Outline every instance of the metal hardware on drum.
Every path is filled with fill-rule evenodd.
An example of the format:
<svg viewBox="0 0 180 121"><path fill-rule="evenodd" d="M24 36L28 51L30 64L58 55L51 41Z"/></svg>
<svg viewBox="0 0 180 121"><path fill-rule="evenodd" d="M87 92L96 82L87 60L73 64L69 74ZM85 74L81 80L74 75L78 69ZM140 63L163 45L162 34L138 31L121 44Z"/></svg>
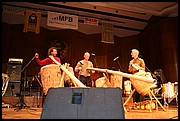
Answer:
<svg viewBox="0 0 180 121"><path fill-rule="evenodd" d="M124 87L125 95L128 95L126 96L130 95L131 91L131 81L130 80L126 80L125 82L124 80Z"/></svg>
<svg viewBox="0 0 180 121"><path fill-rule="evenodd" d="M176 103L178 108L178 82L173 83L169 82L168 83L162 84L162 96L164 100L164 106L168 106L168 103L170 103L175 97L176 99ZM166 100L168 99L168 102Z"/></svg>

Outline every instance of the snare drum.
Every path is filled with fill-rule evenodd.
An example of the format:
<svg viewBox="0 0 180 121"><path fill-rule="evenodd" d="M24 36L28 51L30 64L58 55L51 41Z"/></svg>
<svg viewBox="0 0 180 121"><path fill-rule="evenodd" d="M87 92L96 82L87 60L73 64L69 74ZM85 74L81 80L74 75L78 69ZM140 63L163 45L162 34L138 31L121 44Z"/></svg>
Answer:
<svg viewBox="0 0 180 121"><path fill-rule="evenodd" d="M174 83L168 82L169 83L162 84L162 92L164 97L167 98L174 98L175 94L174 89Z"/></svg>
<svg viewBox="0 0 180 121"><path fill-rule="evenodd" d="M40 69L40 73L43 89L43 93L46 95L49 88L56 87L60 87L60 82L61 78L60 80L61 76L61 71L59 65L54 64L50 64L45 66L44 66Z"/></svg>

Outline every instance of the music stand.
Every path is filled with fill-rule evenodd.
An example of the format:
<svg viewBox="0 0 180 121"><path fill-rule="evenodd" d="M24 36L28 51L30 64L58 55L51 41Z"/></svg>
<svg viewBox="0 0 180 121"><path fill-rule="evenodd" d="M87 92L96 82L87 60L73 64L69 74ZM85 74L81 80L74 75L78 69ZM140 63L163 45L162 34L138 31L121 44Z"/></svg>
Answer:
<svg viewBox="0 0 180 121"><path fill-rule="evenodd" d="M29 105L28 107L24 101L24 92L23 94L21 89L20 88L20 93L21 94L17 95L20 99L19 102L18 102L12 107L18 107L14 109L14 110L18 111L24 108L30 108L30 107ZM34 61L35 55L25 66L21 71L21 73L25 70L32 61L33 59ZM25 72L24 81L26 78L26 70ZM16 106L19 104L20 104L20 106ZM25 90L26 89L22 90L25 91ZM35 110L37 109L32 109Z"/></svg>

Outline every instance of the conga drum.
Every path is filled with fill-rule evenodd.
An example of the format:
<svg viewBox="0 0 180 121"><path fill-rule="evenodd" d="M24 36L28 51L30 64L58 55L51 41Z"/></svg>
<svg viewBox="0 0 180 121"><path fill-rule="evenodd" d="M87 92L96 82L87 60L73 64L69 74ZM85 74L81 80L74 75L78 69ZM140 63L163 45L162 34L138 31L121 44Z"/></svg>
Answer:
<svg viewBox="0 0 180 121"><path fill-rule="evenodd" d="M122 76L118 75L116 75L112 74L111 76L110 74L110 82L113 86L114 87L120 87L118 88L122 89Z"/></svg>
<svg viewBox="0 0 180 121"><path fill-rule="evenodd" d="M54 87L52 88L60 87L61 73L61 71L59 65L54 64L51 64L41 67L40 72L41 80L43 88L43 93L46 95L48 91L48 89Z"/></svg>
<svg viewBox="0 0 180 121"><path fill-rule="evenodd" d="M155 85L155 84L143 81L133 79L135 80L132 80L131 78L131 83L136 91L143 96L147 95L150 91L148 91L152 88L156 87L158 85ZM149 76L150 75L145 72L141 71L138 72L133 75L135 75L149 78L153 78Z"/></svg>

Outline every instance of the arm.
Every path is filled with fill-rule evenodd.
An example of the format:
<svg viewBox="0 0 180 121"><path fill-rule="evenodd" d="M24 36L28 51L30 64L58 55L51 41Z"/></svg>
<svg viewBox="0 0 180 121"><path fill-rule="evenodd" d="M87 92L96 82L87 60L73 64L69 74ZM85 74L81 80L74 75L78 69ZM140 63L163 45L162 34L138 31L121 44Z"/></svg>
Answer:
<svg viewBox="0 0 180 121"><path fill-rule="evenodd" d="M36 62L41 66L47 65L47 58L43 60L41 60L38 58L36 58Z"/></svg>
<svg viewBox="0 0 180 121"><path fill-rule="evenodd" d="M81 65L82 67L82 63L79 61L76 66L75 68L75 72L77 72L82 69Z"/></svg>

